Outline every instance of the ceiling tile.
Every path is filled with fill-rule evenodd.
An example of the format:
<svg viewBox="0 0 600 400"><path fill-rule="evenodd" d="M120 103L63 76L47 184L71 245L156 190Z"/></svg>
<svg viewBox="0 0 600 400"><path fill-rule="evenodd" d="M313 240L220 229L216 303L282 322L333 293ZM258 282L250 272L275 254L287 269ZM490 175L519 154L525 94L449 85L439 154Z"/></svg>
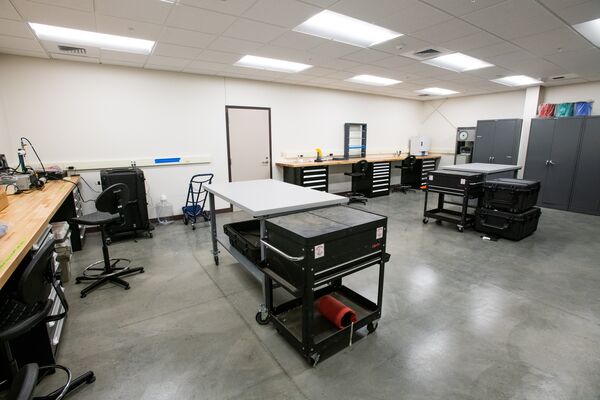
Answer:
<svg viewBox="0 0 600 400"><path fill-rule="evenodd" d="M580 75L585 75L589 73L598 73L598 67L600 64L600 50L595 48L588 49L570 52L564 52L558 53L545 57L545 59L567 70L566 72L576 73Z"/></svg>
<svg viewBox="0 0 600 400"><path fill-rule="evenodd" d="M148 57L147 55L136 54L106 50L100 50L100 59L103 60L117 61L126 62L134 64L141 64L143 65L146 61Z"/></svg>
<svg viewBox="0 0 600 400"><path fill-rule="evenodd" d="M161 1L135 0L95 0L95 9L97 13L117 17L140 21L157 24L163 24L169 14L173 5L169 3Z"/></svg>
<svg viewBox="0 0 600 400"><path fill-rule="evenodd" d="M24 22L17 21L4 19L0 19L0 35L13 36L32 39L36 39L34 35L28 25Z"/></svg>
<svg viewBox="0 0 600 400"><path fill-rule="evenodd" d="M371 63L371 64L382 67L388 68L392 68L392 69L404 66L414 63L416 61L407 57L399 56L390 56L390 57L380 60Z"/></svg>
<svg viewBox="0 0 600 400"><path fill-rule="evenodd" d="M292 31L288 31L269 43L276 46L291 48L301 50L309 50L325 42L327 40L318 37L305 34L299 33Z"/></svg>
<svg viewBox="0 0 600 400"><path fill-rule="evenodd" d="M100 61L101 64L110 65L141 68L144 66L145 62L133 62L117 60L107 59L101 58Z"/></svg>
<svg viewBox="0 0 600 400"><path fill-rule="evenodd" d="M74 9L89 12L94 12L94 5L93 0L30 0L34 2L62 7Z"/></svg>
<svg viewBox="0 0 600 400"><path fill-rule="evenodd" d="M194 7L190 7L182 5L175 6L167 20L166 25L174 28L187 29L212 34L219 34L223 32L235 21L235 17Z"/></svg>
<svg viewBox="0 0 600 400"><path fill-rule="evenodd" d="M174 28L169 27L165 27L162 32L159 38L160 42L175 44L192 47L203 48L208 46L217 36L194 31Z"/></svg>
<svg viewBox="0 0 600 400"><path fill-rule="evenodd" d="M284 33L285 29L272 25L241 18L235 21L224 33L224 36L266 43L278 37Z"/></svg>
<svg viewBox="0 0 600 400"><path fill-rule="evenodd" d="M92 57L87 57L77 56L62 54L58 54L54 53L56 54L51 54L51 58L54 59L69 61L81 62L95 64L99 64L100 62L98 58Z"/></svg>
<svg viewBox="0 0 600 400"><path fill-rule="evenodd" d="M181 72L183 69L183 67L176 65L167 65L153 64L147 63L144 67L144 69L155 70L170 71L177 72Z"/></svg>
<svg viewBox="0 0 600 400"><path fill-rule="evenodd" d="M152 54L160 56L190 59L195 59L202 51L201 49L190 47L176 45L158 42L156 45Z"/></svg>
<svg viewBox="0 0 600 400"><path fill-rule="evenodd" d="M322 44L310 50L310 54L311 53L324 56L331 58L336 58L353 53L361 49L358 47L332 41L327 41Z"/></svg>
<svg viewBox="0 0 600 400"><path fill-rule="evenodd" d="M359 50L353 53L348 54L340 58L347 60L359 62L364 63L370 63L375 62L381 60L385 58L389 58L389 53L384 52L367 48L365 49Z"/></svg>
<svg viewBox="0 0 600 400"><path fill-rule="evenodd" d="M592 47L589 42L568 28L563 28L539 34L513 40L514 43L534 54L541 56L549 55L561 51L574 51Z"/></svg>
<svg viewBox="0 0 600 400"><path fill-rule="evenodd" d="M229 53L211 50L205 50L196 58L199 60L213 62L228 64L232 64L236 62L241 58L240 54Z"/></svg>
<svg viewBox="0 0 600 400"><path fill-rule="evenodd" d="M502 42L475 49L469 50L468 54L471 56L483 59L485 60L490 57L496 56L513 52L521 50L520 48L506 41L502 41Z"/></svg>
<svg viewBox="0 0 600 400"><path fill-rule="evenodd" d="M178 58L158 56L157 54L149 56L147 61L147 65L162 66L176 67L182 69L190 63L190 60Z"/></svg>
<svg viewBox="0 0 600 400"><path fill-rule="evenodd" d="M16 49L0 47L0 54L9 54L27 56L32 57L45 58L49 58L48 56L45 52L41 51L31 51L19 49Z"/></svg>
<svg viewBox="0 0 600 400"><path fill-rule="evenodd" d="M458 51L463 52L503 42L503 40L495 36L483 31L479 30L477 33L456 39L447 41L441 41L440 44L443 47L454 51Z"/></svg>
<svg viewBox="0 0 600 400"><path fill-rule="evenodd" d="M205 71L209 70L210 71L220 71L230 66L228 64L217 63L205 61L200 60L196 60L187 65L184 71L195 71L200 70Z"/></svg>
<svg viewBox="0 0 600 400"><path fill-rule="evenodd" d="M332 69L320 67L313 67L299 73L295 74L296 75L305 76L303 75L309 76L312 80L312 77L318 77L328 75L337 72L337 71Z"/></svg>
<svg viewBox="0 0 600 400"><path fill-rule="evenodd" d="M474 12L506 1L507 0L422 0L422 1L456 16L460 16Z"/></svg>
<svg viewBox="0 0 600 400"><path fill-rule="evenodd" d="M11 36L6 36L0 35L0 48L17 49L38 52L43 52L43 49L37 40L32 39L22 38Z"/></svg>
<svg viewBox="0 0 600 400"><path fill-rule="evenodd" d="M460 74L462 76L482 79L486 81L497 78L516 74L516 72L510 69L505 68L498 66L487 68L478 70L470 71Z"/></svg>
<svg viewBox="0 0 600 400"><path fill-rule="evenodd" d="M162 26L148 23L125 19L104 15L96 15L96 27L98 32L137 38L143 39L154 40L158 39L162 30Z"/></svg>
<svg viewBox="0 0 600 400"><path fill-rule="evenodd" d="M481 30L472 25L455 18L427 28L425 29L413 32L411 35L419 39L434 43L440 43L444 41L447 41L482 32Z"/></svg>
<svg viewBox="0 0 600 400"><path fill-rule="evenodd" d="M398 13L391 13L384 16L377 20L378 23L385 27L404 34L408 34L449 20L453 18L452 16L435 8L423 3L416 2L402 8ZM369 1L364 3L372 7Z"/></svg>
<svg viewBox="0 0 600 400"><path fill-rule="evenodd" d="M464 16L463 19L468 21L487 31L495 34L505 39L514 39L560 28L564 26L559 20L542 6L533 0L511 0L499 4Z"/></svg>
<svg viewBox="0 0 600 400"><path fill-rule="evenodd" d="M256 0L237 0L233 1L213 0L179 0L179 5L186 5L205 9L233 15L240 16L256 2Z"/></svg>
<svg viewBox="0 0 600 400"><path fill-rule="evenodd" d="M311 64L328 68L338 70L344 70L360 65L359 63L352 61L345 60L337 58L329 58L325 56L315 55L311 54L309 60Z"/></svg>
<svg viewBox="0 0 600 400"><path fill-rule="evenodd" d="M556 13L568 23L572 25L600 18L600 0L591 0L583 3L579 4L556 11Z"/></svg>
<svg viewBox="0 0 600 400"><path fill-rule="evenodd" d="M224 37L219 37L209 45L209 49L233 53L240 54L248 54L257 49L263 46L262 44L245 40Z"/></svg>
<svg viewBox="0 0 600 400"><path fill-rule="evenodd" d="M306 3L308 3L319 7L326 8L331 6L340 0L302 0Z"/></svg>
<svg viewBox="0 0 600 400"><path fill-rule="evenodd" d="M391 54L398 55L403 53L415 51L428 47L433 46L430 42L422 40L412 36L408 35L404 35L397 38L391 40L371 47L371 48L387 52Z"/></svg>
<svg viewBox="0 0 600 400"><path fill-rule="evenodd" d="M566 8L574 6L579 4L588 2L590 0L538 0L547 7L554 11L560 10Z"/></svg>
<svg viewBox="0 0 600 400"><path fill-rule="evenodd" d="M35 22L39 23L93 31L96 27L94 14L67 8L57 7L39 3L35 3L24 0L11 0L26 21Z"/></svg>
<svg viewBox="0 0 600 400"><path fill-rule="evenodd" d="M20 16L12 5L9 0L0 0L0 18L6 19L17 20L21 20Z"/></svg>
<svg viewBox="0 0 600 400"><path fill-rule="evenodd" d="M323 9L293 0L258 0L259 1L242 15L247 18L264 22L288 28L293 28L300 24Z"/></svg>
<svg viewBox="0 0 600 400"><path fill-rule="evenodd" d="M310 58L310 54L306 52L298 50L275 46L270 45L266 45L258 49L254 50L252 54L259 56L286 60L291 61L304 63L308 63Z"/></svg>
<svg viewBox="0 0 600 400"><path fill-rule="evenodd" d="M409 7L417 5L419 3L414 0L378 0L375 5L373 1L356 0L340 0L328 9L330 10L372 23L377 20L382 19L390 15L399 13L405 10Z"/></svg>

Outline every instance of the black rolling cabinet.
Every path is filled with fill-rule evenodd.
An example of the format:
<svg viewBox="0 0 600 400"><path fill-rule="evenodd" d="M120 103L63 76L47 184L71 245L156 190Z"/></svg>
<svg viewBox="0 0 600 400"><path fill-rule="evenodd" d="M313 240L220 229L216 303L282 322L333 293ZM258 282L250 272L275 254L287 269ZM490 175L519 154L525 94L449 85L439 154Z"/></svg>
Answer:
<svg viewBox="0 0 600 400"><path fill-rule="evenodd" d="M390 193L390 180L391 162L370 162L368 166L365 177L352 177L352 192L361 194L369 198L387 195Z"/></svg>
<svg viewBox="0 0 600 400"><path fill-rule="evenodd" d="M300 167L284 167L284 182L293 184L321 191L328 192L328 166L322 165L310 165L312 166Z"/></svg>
<svg viewBox="0 0 600 400"><path fill-rule="evenodd" d="M81 197L79 186L76 186L73 191L65 200L57 211L53 216L50 222L56 222L69 221L72 219L83 215L83 206L82 195ZM71 246L73 251L80 251L84 246L86 227L73 222L69 222L69 226L71 231Z"/></svg>
<svg viewBox="0 0 600 400"><path fill-rule="evenodd" d="M403 185L410 185L414 189L425 189L427 185L428 181L428 177L431 172L437 169L439 158L426 158L422 159L418 158L415 165L414 169L412 171L403 169L401 175L401 181Z"/></svg>

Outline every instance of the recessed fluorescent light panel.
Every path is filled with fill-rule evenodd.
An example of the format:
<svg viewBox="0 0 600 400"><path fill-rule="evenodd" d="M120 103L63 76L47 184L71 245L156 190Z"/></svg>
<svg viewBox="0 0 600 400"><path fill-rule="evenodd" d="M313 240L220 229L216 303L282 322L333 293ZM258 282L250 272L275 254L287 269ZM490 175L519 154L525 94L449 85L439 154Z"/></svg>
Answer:
<svg viewBox="0 0 600 400"><path fill-rule="evenodd" d="M100 33L34 23L28 23L34 31L37 37L41 40L84 46L96 47L101 49L140 54L150 54L155 43L154 41Z"/></svg>
<svg viewBox="0 0 600 400"><path fill-rule="evenodd" d="M370 23L328 10L324 10L310 18L292 30L294 31L344 43L360 47L368 47L402 36L402 34Z"/></svg>
<svg viewBox="0 0 600 400"><path fill-rule="evenodd" d="M429 60L422 61L423 63L434 66L457 72L462 72L486 68L494 66L494 65L473 57L460 53L453 53L434 58Z"/></svg>
<svg viewBox="0 0 600 400"><path fill-rule="evenodd" d="M415 91L417 92L417 93L429 95L450 95L459 93L459 92L447 89L434 87L430 87L432 88L427 88Z"/></svg>
<svg viewBox="0 0 600 400"><path fill-rule="evenodd" d="M312 67L311 65L270 58L261 57L249 55L246 55L233 65L244 67L259 69L272 71L290 73L297 73Z"/></svg>
<svg viewBox="0 0 600 400"><path fill-rule="evenodd" d="M514 76L509 76L501 78L490 80L493 82L504 85L513 87L516 86L521 86L534 85L544 83L537 79L528 76L522 75L516 75Z"/></svg>
<svg viewBox="0 0 600 400"><path fill-rule="evenodd" d="M573 25L574 30L575 29L582 35L591 42L597 47L600 47L600 18L592 20L586 22Z"/></svg>
<svg viewBox="0 0 600 400"><path fill-rule="evenodd" d="M375 86L388 86L397 84L402 82L397 80L381 77L370 75L358 75L353 77L345 80L351 82Z"/></svg>

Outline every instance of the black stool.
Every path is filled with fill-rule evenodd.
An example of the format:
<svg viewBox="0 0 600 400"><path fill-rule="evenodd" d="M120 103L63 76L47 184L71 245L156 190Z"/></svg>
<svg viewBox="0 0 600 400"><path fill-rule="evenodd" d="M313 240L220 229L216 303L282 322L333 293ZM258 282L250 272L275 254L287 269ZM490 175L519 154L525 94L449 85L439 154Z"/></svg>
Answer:
<svg viewBox="0 0 600 400"><path fill-rule="evenodd" d="M401 169L402 172L407 174L414 174L417 160L415 155L410 155L402 161L401 164L394 167ZM409 191L417 191L409 184L402 184L402 181L399 186L394 188L392 191L395 192L399 191L405 194Z"/></svg>
<svg viewBox="0 0 600 400"><path fill-rule="evenodd" d="M346 196L349 198L349 203L359 203L366 204L368 200L367 200L366 196L358 192L358 182L361 178L365 178L367 176L368 164L367 160L361 160L356 163L352 165L352 172L345 172L344 175L352 177L352 192Z"/></svg>
<svg viewBox="0 0 600 400"><path fill-rule="evenodd" d="M54 240L48 240L36 253L18 278L15 287L4 291L0 299L0 341L2 350L10 369L10 379L12 383L9 399L28 399L32 397L25 397L27 390L22 394L20 388L28 389L32 382L37 383L38 368L36 364L28 364L21 367L13 355L10 342L19 338L43 324L65 318L69 307L63 292L55 277L52 268L52 258L54 247ZM68 383L43 399L58 399L85 383L91 383L95 381L94 373L90 371L72 380L71 373L66 367L58 365L49 365L42 368L46 370L60 369L68 373ZM55 315L50 315L53 303L49 297L53 286L65 311Z"/></svg>
<svg viewBox="0 0 600 400"><path fill-rule="evenodd" d="M109 282L122 286L126 290L130 288L129 283L119 277L136 273L144 273L144 267L129 268L131 260L123 258L110 258L108 247L106 228L110 225L115 224L125 224L125 207L129 200L129 189L124 183L118 183L106 188L98 197L95 202L96 212L72 219L73 223L91 226L99 226L101 231L103 259L95 262L87 266L84 270L82 276L76 277L76 283L80 283L83 281L95 281L81 291L81 297L84 298L87 294Z"/></svg>

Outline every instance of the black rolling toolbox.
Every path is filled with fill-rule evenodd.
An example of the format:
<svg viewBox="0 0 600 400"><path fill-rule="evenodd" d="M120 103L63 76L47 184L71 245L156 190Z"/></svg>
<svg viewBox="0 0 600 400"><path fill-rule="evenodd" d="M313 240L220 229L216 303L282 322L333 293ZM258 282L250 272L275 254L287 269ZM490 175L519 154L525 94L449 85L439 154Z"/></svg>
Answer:
<svg viewBox="0 0 600 400"><path fill-rule="evenodd" d="M250 260L257 264L261 261L260 234L260 220L249 220L240 222L225 224L223 227L225 233L229 238L231 245L239 251Z"/></svg>
<svg viewBox="0 0 600 400"><path fill-rule="evenodd" d="M488 208L509 211L515 213L520 213L534 206L537 202L538 195L540 188L540 182L520 179L498 178L497 179L489 180L484 183L484 192L482 200L482 206Z"/></svg>
<svg viewBox="0 0 600 400"><path fill-rule="evenodd" d="M533 207L528 210L521 213L513 213L484 208L479 208L476 210L475 229L480 232L494 235L516 241L520 240L530 235L536 231L539 219L542 211L537 207Z"/></svg>
<svg viewBox="0 0 600 400"><path fill-rule="evenodd" d="M261 313L257 314L258 323L272 322L285 339L293 345L313 366L320 360L332 355L366 335L356 331L366 326L369 333L374 331L381 314L384 264L389 257L385 252L387 217L344 206L338 206L273 218L266 220L267 241L265 245L267 249L263 271L267 277L266 303L268 311L268 319L261 322ZM315 305L321 297L329 294L356 311L358 321L339 330L320 314ZM343 285L342 278L372 266L379 266L379 282L377 299L372 301ZM292 295L293 299L273 306L273 280Z"/></svg>
<svg viewBox="0 0 600 400"><path fill-rule="evenodd" d="M129 190L129 201L125 209L125 223L122 225L115 224L107 226L107 233L110 240L120 236L135 235L142 232L148 237L153 237L151 232L154 228L149 220L148 213L144 173L140 168L124 168L104 169L100 171L101 182L103 190L114 184L121 183L125 184Z"/></svg>

